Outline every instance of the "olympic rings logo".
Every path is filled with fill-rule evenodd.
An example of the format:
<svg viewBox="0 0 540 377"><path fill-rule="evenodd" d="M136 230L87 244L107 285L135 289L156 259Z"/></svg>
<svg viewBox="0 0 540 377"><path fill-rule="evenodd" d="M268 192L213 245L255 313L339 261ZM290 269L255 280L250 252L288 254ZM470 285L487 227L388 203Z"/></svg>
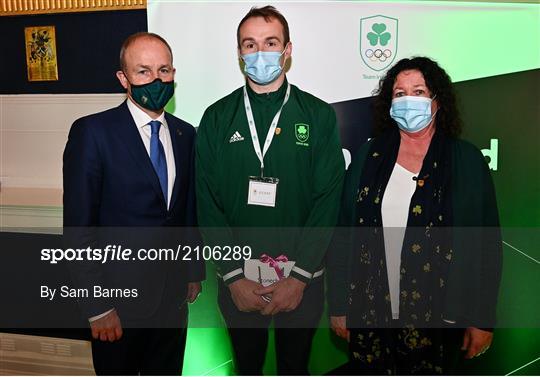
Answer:
<svg viewBox="0 0 540 377"><path fill-rule="evenodd" d="M392 56L392 52L388 49L383 50L379 49L374 50L370 49L369 49L365 51L365 56L369 59L374 62L377 61L384 62L389 58Z"/></svg>

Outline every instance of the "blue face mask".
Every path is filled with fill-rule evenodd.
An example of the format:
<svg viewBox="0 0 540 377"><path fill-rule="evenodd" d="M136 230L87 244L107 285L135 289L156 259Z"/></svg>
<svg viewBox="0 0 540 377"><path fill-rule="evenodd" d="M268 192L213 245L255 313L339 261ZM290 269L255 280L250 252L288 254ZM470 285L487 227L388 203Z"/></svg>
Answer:
<svg viewBox="0 0 540 377"><path fill-rule="evenodd" d="M280 60L281 57L285 51L285 49L281 52L270 52L260 51L253 53L242 55L242 58L245 64L244 71L248 77L256 83L262 85L266 85L272 82L278 78L282 71Z"/></svg>
<svg viewBox="0 0 540 377"><path fill-rule="evenodd" d="M415 96L404 96L393 99L390 110L390 115L397 123L399 128L404 131L411 133L419 132L428 126L432 120L435 114L431 115L431 98Z"/></svg>

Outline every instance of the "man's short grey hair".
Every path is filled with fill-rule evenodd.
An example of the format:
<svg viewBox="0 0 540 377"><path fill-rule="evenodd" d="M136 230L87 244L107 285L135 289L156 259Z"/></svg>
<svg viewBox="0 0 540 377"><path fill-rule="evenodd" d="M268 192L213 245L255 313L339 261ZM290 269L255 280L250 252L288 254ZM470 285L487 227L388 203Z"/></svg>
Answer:
<svg viewBox="0 0 540 377"><path fill-rule="evenodd" d="M173 56L171 47L165 39L157 34L149 32L138 32L133 34L126 38L122 45L120 51L119 60L121 71L125 71L126 66L125 57L125 53L129 46L137 40L139 39L146 38L155 39L161 42L166 46L170 53L171 57L171 64L172 62Z"/></svg>

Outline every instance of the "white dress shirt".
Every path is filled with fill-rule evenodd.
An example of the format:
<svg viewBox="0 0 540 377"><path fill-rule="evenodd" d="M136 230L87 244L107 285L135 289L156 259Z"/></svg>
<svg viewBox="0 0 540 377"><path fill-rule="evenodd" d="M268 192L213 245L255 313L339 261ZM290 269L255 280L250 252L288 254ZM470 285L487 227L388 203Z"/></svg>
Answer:
<svg viewBox="0 0 540 377"><path fill-rule="evenodd" d="M150 157L150 150L151 128L149 124L152 120L160 121L162 125L159 132L159 137L164 149L167 166L168 185L167 200L167 209L169 207L176 175L176 171L174 155L172 144L171 137L165 117L165 111L158 118L153 119L147 114L133 103L128 97L127 104L130 112L133 118L139 132L148 154Z"/></svg>

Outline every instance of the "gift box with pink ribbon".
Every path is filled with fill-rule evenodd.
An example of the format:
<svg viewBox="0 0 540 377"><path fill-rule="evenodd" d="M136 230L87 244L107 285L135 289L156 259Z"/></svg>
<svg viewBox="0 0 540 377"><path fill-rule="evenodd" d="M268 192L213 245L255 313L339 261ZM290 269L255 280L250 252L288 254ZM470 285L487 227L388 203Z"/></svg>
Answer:
<svg viewBox="0 0 540 377"><path fill-rule="evenodd" d="M288 277L291 271L294 266L295 262L288 260L288 257L284 255L280 255L274 258L264 253L259 259L250 259L245 261L244 266L244 274L247 279L257 282L264 286L268 286L286 277Z"/></svg>

